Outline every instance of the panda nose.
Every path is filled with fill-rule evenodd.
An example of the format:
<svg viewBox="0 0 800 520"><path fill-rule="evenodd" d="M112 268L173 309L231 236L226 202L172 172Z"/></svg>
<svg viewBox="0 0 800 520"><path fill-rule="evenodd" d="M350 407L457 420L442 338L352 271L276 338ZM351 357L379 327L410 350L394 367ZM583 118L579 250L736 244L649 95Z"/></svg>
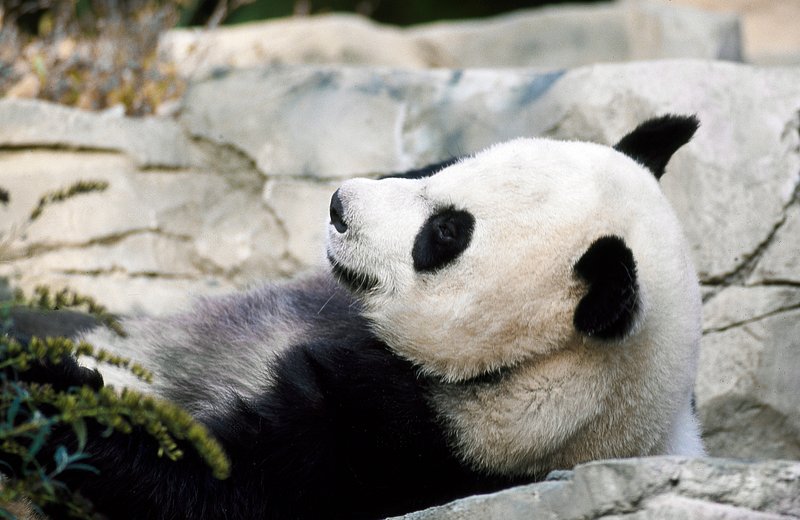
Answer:
<svg viewBox="0 0 800 520"><path fill-rule="evenodd" d="M344 233L349 228L343 219L344 211L343 205L339 196L339 190L337 189L331 197L330 208L330 221L331 223L339 233Z"/></svg>

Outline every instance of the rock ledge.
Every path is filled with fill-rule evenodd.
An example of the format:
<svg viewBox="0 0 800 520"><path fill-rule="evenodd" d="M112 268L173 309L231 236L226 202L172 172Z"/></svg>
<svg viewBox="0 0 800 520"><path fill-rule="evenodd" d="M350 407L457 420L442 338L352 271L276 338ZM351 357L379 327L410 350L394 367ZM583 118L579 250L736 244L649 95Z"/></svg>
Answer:
<svg viewBox="0 0 800 520"><path fill-rule="evenodd" d="M514 488L493 494L469 497L446 505L397 517L406 520L448 520L490 518L509 520L535 519L572 520L592 518L617 519L662 519L673 518L746 520L788 519L800 516L800 462L778 461L747 462L728 459L690 459L675 457L654 457L633 459L597 461L577 466L574 471L558 472L559 479Z"/></svg>

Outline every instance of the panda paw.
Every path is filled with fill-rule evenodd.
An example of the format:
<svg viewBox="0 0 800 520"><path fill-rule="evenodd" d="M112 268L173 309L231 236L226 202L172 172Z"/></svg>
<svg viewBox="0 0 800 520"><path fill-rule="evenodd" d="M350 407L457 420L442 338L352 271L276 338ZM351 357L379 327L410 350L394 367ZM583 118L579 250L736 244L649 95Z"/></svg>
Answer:
<svg viewBox="0 0 800 520"><path fill-rule="evenodd" d="M29 369L19 375L19 380L51 385L55 390L64 391L72 387L86 386L97 391L105 385L102 376L97 370L81 366L74 356L65 356L56 362L47 359L34 362Z"/></svg>

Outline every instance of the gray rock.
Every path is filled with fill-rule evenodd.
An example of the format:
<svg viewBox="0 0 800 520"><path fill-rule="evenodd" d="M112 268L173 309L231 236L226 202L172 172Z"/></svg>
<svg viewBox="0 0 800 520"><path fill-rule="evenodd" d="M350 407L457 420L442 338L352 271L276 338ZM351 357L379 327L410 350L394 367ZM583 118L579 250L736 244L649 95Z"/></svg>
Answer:
<svg viewBox="0 0 800 520"><path fill-rule="evenodd" d="M231 145L251 157L260 171L267 175L330 177L344 177L380 171L394 163L397 126L402 120L402 100L392 96L387 85L381 83L382 75L351 73L346 70L283 67L262 71L243 71L202 82L192 87L188 93L181 119L192 133L219 144Z"/></svg>
<svg viewBox="0 0 800 520"><path fill-rule="evenodd" d="M182 29L171 31L160 41L160 53L178 64L180 73L195 78L205 77L220 70L258 67L267 64L329 64L383 66L402 68L531 67L564 68L603 62L672 58L689 58L741 60L738 18L733 14L705 12L687 7L678 8L651 1L621 1L616 3L587 6L562 6L522 11L478 21L434 23L405 29L377 24L359 16L342 14L290 18L203 31Z"/></svg>
<svg viewBox="0 0 800 520"><path fill-rule="evenodd" d="M790 286L770 285L749 287L737 286L729 286L714 295L704 303L703 311L704 323L703 327L705 333L718 332L738 326L776 314L800 307L800 288Z"/></svg>
<svg viewBox="0 0 800 520"><path fill-rule="evenodd" d="M324 265L326 261L323 246L329 213L330 199L338 184L311 182L304 180L279 179L266 182L263 196L266 204L271 208L284 230L291 230L286 237L286 245L288 254L299 262L298 268Z"/></svg>
<svg viewBox="0 0 800 520"><path fill-rule="evenodd" d="M237 186L224 176L201 171L176 171L140 170L128 156L109 152L34 150L0 151L0 184L12 194L9 204L1 208L0 241L3 245L0 276L12 279L16 285L29 290L39 284L78 289L102 301L113 313L162 312L186 302L192 293L215 291L294 271L297 263L287 256L284 231L261 199L260 187ZM80 195L48 207L32 222L28 217L42 195L67 187L79 180L104 180L110 184L105 192Z"/></svg>
<svg viewBox="0 0 800 520"><path fill-rule="evenodd" d="M794 204L787 210L785 222L777 229L755 267L754 271L747 281L752 284L765 283L785 283L797 286L800 282L800 256L798 252L798 237L800 237L800 204Z"/></svg>
<svg viewBox="0 0 800 520"><path fill-rule="evenodd" d="M677 8L650 1L622 2L592 5L558 6L513 13L486 20L455 23L445 22L420 26L409 31L409 36L423 46L433 49L438 61L435 65L453 68L470 67L530 66L551 68L574 67L596 63L673 58L693 58L741 60L738 19L735 15L706 12L690 8Z"/></svg>
<svg viewBox="0 0 800 520"><path fill-rule="evenodd" d="M400 67L426 67L430 60L429 53L407 37L401 29L377 24L357 15L338 13L307 17L295 17L216 28L212 30L176 29L162 35L159 45L161 55L174 62L182 75L196 78L203 77L222 69L247 68L269 64L328 64L333 63L376 66L385 65Z"/></svg>
<svg viewBox="0 0 800 520"><path fill-rule="evenodd" d="M254 160L259 170L265 175L343 178L397 171L481 149L498 141L522 135L536 135L557 121L551 112L535 102L562 76L561 72L541 73L526 71L396 71L377 69L278 67L264 70L235 72L199 83L189 90L182 115L182 122L194 135L241 150Z"/></svg>
<svg viewBox="0 0 800 520"><path fill-rule="evenodd" d="M121 151L133 158L140 167L185 167L190 165L192 156L190 144L174 120L154 118L127 118L115 110L95 113L39 101L7 98L0 101L0 147L70 148L75 149Z"/></svg>
<svg viewBox="0 0 800 520"><path fill-rule="evenodd" d="M797 374L800 362L800 308L796 305L785 311L773 313L718 332L705 333L702 342L696 389L697 403L707 449L711 455L753 458L785 458L800 459L800 379Z"/></svg>
<svg viewBox="0 0 800 520"><path fill-rule="evenodd" d="M800 19L800 3L795 0L660 0L665 4L681 4L715 12L734 13L740 17L743 43L743 54L746 62L762 65L800 65L800 33L797 29L796 20Z"/></svg>
<svg viewBox="0 0 800 520"><path fill-rule="evenodd" d="M671 457L599 461L577 466L570 481L544 482L515 488L491 495L471 497L442 506L398 517L407 520L453 520L486 518L575 520L588 518L623 519L697 518L702 519L784 519L800 515L800 462L779 461L745 462L723 459L687 459Z"/></svg>

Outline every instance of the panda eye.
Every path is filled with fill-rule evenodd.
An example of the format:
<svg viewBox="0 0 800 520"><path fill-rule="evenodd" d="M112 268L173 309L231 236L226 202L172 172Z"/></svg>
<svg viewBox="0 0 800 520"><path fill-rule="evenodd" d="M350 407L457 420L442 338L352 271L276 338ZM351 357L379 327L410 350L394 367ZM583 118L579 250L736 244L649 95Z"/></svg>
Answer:
<svg viewBox="0 0 800 520"><path fill-rule="evenodd" d="M452 219L448 218L444 220L436 223L437 239L440 243L446 243L457 239L458 232L456 223Z"/></svg>
<svg viewBox="0 0 800 520"><path fill-rule="evenodd" d="M457 259L470 243L475 221L474 217L468 212L449 208L434 214L424 223L417 235L412 251L412 256L415 270L419 272L432 272L444 267Z"/></svg>

